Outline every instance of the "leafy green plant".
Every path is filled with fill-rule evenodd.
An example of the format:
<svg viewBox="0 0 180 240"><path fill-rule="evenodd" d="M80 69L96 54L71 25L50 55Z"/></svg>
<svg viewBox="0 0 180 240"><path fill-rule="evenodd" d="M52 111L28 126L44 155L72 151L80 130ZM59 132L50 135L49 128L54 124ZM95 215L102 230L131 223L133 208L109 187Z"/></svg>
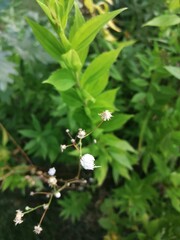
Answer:
<svg viewBox="0 0 180 240"><path fill-rule="evenodd" d="M62 210L59 215L65 219L71 219L72 222L74 222L80 219L85 212L86 209L91 200L91 196L89 192L74 192L72 191L68 193L68 195L63 199L58 201L58 203L62 208Z"/></svg>

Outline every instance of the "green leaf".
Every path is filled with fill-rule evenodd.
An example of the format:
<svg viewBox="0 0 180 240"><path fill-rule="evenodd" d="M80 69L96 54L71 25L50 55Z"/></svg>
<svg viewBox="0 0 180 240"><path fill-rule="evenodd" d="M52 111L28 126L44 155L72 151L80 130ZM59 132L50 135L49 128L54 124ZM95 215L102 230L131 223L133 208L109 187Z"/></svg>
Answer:
<svg viewBox="0 0 180 240"><path fill-rule="evenodd" d="M136 152L135 150L127 141L120 139L114 135L112 134L103 134L101 138L99 139L105 143L103 144L110 146L115 147L123 151Z"/></svg>
<svg viewBox="0 0 180 240"><path fill-rule="evenodd" d="M29 138L33 138L37 137L38 134L39 133L33 130L26 129L24 130L19 130L20 133L24 136Z"/></svg>
<svg viewBox="0 0 180 240"><path fill-rule="evenodd" d="M78 5L77 4L76 2L75 5L75 13L73 25L71 26L69 36L69 38L70 42L75 34L79 29L85 22L85 20L80 10L79 9Z"/></svg>
<svg viewBox="0 0 180 240"><path fill-rule="evenodd" d="M180 173L176 172L172 172L170 176L170 179L174 186L176 187L180 186Z"/></svg>
<svg viewBox="0 0 180 240"><path fill-rule="evenodd" d="M163 27L167 27L179 24L180 22L180 17L174 14L164 14L166 15L162 15L154 18L143 25L144 26L150 26Z"/></svg>
<svg viewBox="0 0 180 240"><path fill-rule="evenodd" d="M82 100L81 99L75 90L71 88L72 89L67 90L69 91L63 92L61 94L62 98L65 103L70 107L74 107L77 108L82 106L83 104Z"/></svg>
<svg viewBox="0 0 180 240"><path fill-rule="evenodd" d="M139 78L136 78L132 80L133 83L140 87L144 87L148 86L149 83L143 79Z"/></svg>
<svg viewBox="0 0 180 240"><path fill-rule="evenodd" d="M40 6L44 12L48 17L52 22L52 18L51 13L49 7L42 2L43 1L37 0L36 0L37 2Z"/></svg>
<svg viewBox="0 0 180 240"><path fill-rule="evenodd" d="M70 191L63 199L58 201L58 203L62 208L60 215L65 219L66 219L70 218L72 222L79 220L85 211L87 207L90 202L91 198L91 196L89 192L76 192Z"/></svg>
<svg viewBox="0 0 180 240"><path fill-rule="evenodd" d="M97 97L95 102L91 107L91 109L98 108L105 109L109 109L111 111L117 110L116 109L114 105L114 103L116 96L116 95L119 89L117 87L116 89L108 90L104 92ZM98 118L98 115L97 116Z"/></svg>
<svg viewBox="0 0 180 240"><path fill-rule="evenodd" d="M127 121L133 117L133 115L127 114L118 114L116 115L109 121L104 122L101 127L102 129L103 127L104 131L113 131L121 128Z"/></svg>
<svg viewBox="0 0 180 240"><path fill-rule="evenodd" d="M167 189L167 190L166 192L171 201L173 207L179 212L180 212L180 192L179 188L173 188L174 187Z"/></svg>
<svg viewBox="0 0 180 240"><path fill-rule="evenodd" d="M114 147L110 147L109 149L109 153L112 157L117 162L121 165L129 169L133 169L132 168L131 164L127 156L124 152L119 149Z"/></svg>
<svg viewBox="0 0 180 240"><path fill-rule="evenodd" d="M106 155L105 156L103 155L100 157L99 157L96 163L96 165L100 166L102 167L97 168L95 171L95 178L97 179L98 185L99 186L101 186L103 183L106 177L108 170L108 163Z"/></svg>
<svg viewBox="0 0 180 240"><path fill-rule="evenodd" d="M175 77L180 80L180 68L179 67L171 66L165 66L164 68L171 74Z"/></svg>
<svg viewBox="0 0 180 240"><path fill-rule="evenodd" d="M75 85L75 81L74 77L71 72L66 69L60 69L56 71L52 73L52 74L47 80L43 81L43 83L47 83L51 84L59 91L65 91L69 89L73 86Z"/></svg>
<svg viewBox="0 0 180 240"><path fill-rule="evenodd" d="M137 103L142 102L146 99L146 93L142 92L138 92L140 93L135 94L131 100L133 103Z"/></svg>
<svg viewBox="0 0 180 240"><path fill-rule="evenodd" d="M6 145L8 141L8 134L6 130L3 126L3 124L2 126L0 122L0 128L2 132L2 145L5 146L6 146Z"/></svg>
<svg viewBox="0 0 180 240"><path fill-rule="evenodd" d="M94 59L91 63L87 68L82 76L81 81L82 88L83 88L87 91L94 96L96 96L103 91L106 86L108 82L108 78L109 72L111 66L118 56L121 50L125 47L130 45L135 42L134 41L131 41L127 42L121 43L117 49L107 52L103 53Z"/></svg>
<svg viewBox="0 0 180 240"><path fill-rule="evenodd" d="M121 176L129 180L130 180L130 177L128 169L120 164L116 161L113 161L112 166L112 170L113 178L116 184L118 183L119 177L120 176Z"/></svg>
<svg viewBox="0 0 180 240"><path fill-rule="evenodd" d="M60 61L61 54L63 54L65 50L64 49L63 47L53 34L48 30L42 26L35 22L29 19L27 19L28 24L30 25L33 31L33 32L37 39L43 47L56 61Z"/></svg>
<svg viewBox="0 0 180 240"><path fill-rule="evenodd" d="M81 26L72 39L72 44L73 48L79 52L81 50L87 47L94 39L97 34L106 23L117 15L123 11L127 9L128 8L124 8L112 12L103 14L92 18Z"/></svg>
<svg viewBox="0 0 180 240"><path fill-rule="evenodd" d="M153 94L150 92L148 92L146 96L147 101L150 107L152 107L154 105L155 101Z"/></svg>

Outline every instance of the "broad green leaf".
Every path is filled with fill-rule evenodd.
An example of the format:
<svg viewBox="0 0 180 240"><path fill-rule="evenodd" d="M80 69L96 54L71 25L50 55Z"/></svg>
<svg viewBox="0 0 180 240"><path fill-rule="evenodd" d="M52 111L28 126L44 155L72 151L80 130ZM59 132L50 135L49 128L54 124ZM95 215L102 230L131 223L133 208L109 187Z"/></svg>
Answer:
<svg viewBox="0 0 180 240"><path fill-rule="evenodd" d="M75 108L80 107L84 104L83 103L81 99L75 90L71 88L72 89L67 90L69 91L63 92L61 94L62 97L64 102L70 107L74 107Z"/></svg>
<svg viewBox="0 0 180 240"><path fill-rule="evenodd" d="M103 53L97 57L91 63L87 68L82 76L81 80L81 84L84 89L94 96L96 96L103 91L106 86L108 82L108 78L109 72L111 66L118 56L120 52L123 48L132 44L133 42L134 41L131 41L127 42L121 43L117 49L107 52Z"/></svg>
<svg viewBox="0 0 180 240"><path fill-rule="evenodd" d="M101 142L102 140L106 146L107 145L110 146L115 147L123 151L137 152L135 150L127 141L120 139L114 135L112 134L103 134L101 138Z"/></svg>
<svg viewBox="0 0 180 240"><path fill-rule="evenodd" d="M27 19L28 24L30 25L33 31L33 32L37 39L43 47L56 61L60 61L61 54L63 54L65 50L61 44L51 32L42 26L35 22L29 19Z"/></svg>
<svg viewBox="0 0 180 240"><path fill-rule="evenodd" d="M59 91L65 91L69 89L75 84L75 80L73 74L72 76L71 72L66 69L60 69L52 73L52 75L46 80L42 82L44 83L48 83L52 85Z"/></svg>
<svg viewBox="0 0 180 240"><path fill-rule="evenodd" d="M94 96L98 95L102 90L106 87L108 79L108 74L110 67L117 57L119 53L119 49L116 49L102 54L95 58L95 59L87 68L82 76L81 80L81 84L83 88L84 88L90 93Z"/></svg>
<svg viewBox="0 0 180 240"><path fill-rule="evenodd" d="M179 24L180 22L180 17L174 14L164 14L166 15L162 15L154 18L143 25L144 26L150 26L163 27L167 27Z"/></svg>
<svg viewBox="0 0 180 240"><path fill-rule="evenodd" d="M172 11L180 8L180 4L179 0L170 0L172 1L168 1L170 11L171 9Z"/></svg>
<svg viewBox="0 0 180 240"><path fill-rule="evenodd" d="M108 21L112 19L123 11L127 9L125 8L124 8L112 12L103 14L92 18L81 26L72 39L72 44L73 48L79 52L81 50L87 47L94 39L97 34L101 29Z"/></svg>
<svg viewBox="0 0 180 240"><path fill-rule="evenodd" d="M146 99L146 96L147 94L143 92L138 92L140 93L135 94L131 100L133 103L137 103L142 102Z"/></svg>
<svg viewBox="0 0 180 240"><path fill-rule="evenodd" d="M118 114L114 116L113 116L111 120L104 122L101 127L102 129L103 127L104 131L112 131L120 129L127 121L133 117L133 115L127 114Z"/></svg>
<svg viewBox="0 0 180 240"><path fill-rule="evenodd" d="M132 82L138 86L141 87L146 87L149 83L143 79L139 78L134 78L136 79L132 79Z"/></svg>
<svg viewBox="0 0 180 240"><path fill-rule="evenodd" d="M116 97L117 91L120 89L113 89L104 92L97 97L95 101L89 102L88 106L91 111L91 115L93 122L98 122L100 120L99 113L103 112L106 108L107 109L113 112L113 111L117 110L117 109L114 104L114 102Z"/></svg>
<svg viewBox="0 0 180 240"><path fill-rule="evenodd" d="M104 156L99 157L96 163L96 165L100 165L102 167L97 168L95 171L95 178L97 179L98 185L99 186L101 186L103 183L106 177L108 170L108 162L106 158L106 156L102 155Z"/></svg>
<svg viewBox="0 0 180 240"><path fill-rule="evenodd" d="M131 164L127 156L124 152L119 149L114 147L110 147L108 150L110 155L111 155L113 159L121 165L129 169L133 169L132 168Z"/></svg>
<svg viewBox="0 0 180 240"><path fill-rule="evenodd" d="M180 80L180 68L179 67L171 66L165 66L165 69L171 74L175 77Z"/></svg>
<svg viewBox="0 0 180 240"><path fill-rule="evenodd" d="M147 102L151 108L154 104L155 102L155 100L153 94L150 92L148 92L146 96Z"/></svg>
<svg viewBox="0 0 180 240"><path fill-rule="evenodd" d="M38 132L37 132L33 130L27 129L23 130L19 130L19 134L20 133L24 136L30 138L36 138L38 136Z"/></svg>

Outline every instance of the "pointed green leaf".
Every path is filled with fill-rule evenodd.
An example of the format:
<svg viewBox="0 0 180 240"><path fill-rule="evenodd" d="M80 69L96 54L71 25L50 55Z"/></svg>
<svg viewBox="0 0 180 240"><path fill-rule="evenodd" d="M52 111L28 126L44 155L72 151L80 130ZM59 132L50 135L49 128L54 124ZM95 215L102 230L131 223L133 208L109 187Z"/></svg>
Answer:
<svg viewBox="0 0 180 240"><path fill-rule="evenodd" d="M135 153L136 151L135 150L127 141L120 139L114 135L112 134L103 134L101 138L101 142L102 140L106 146L107 145L110 146L115 147L123 151L128 151L133 152Z"/></svg>
<svg viewBox="0 0 180 240"><path fill-rule="evenodd" d="M93 96L96 96L103 91L106 86L108 82L109 72L111 66L118 56L120 52L123 48L133 44L135 42L133 41L128 41L126 42L122 42L117 49L113 50L103 53L94 59L91 63L86 69L83 75L82 74L81 83L82 87Z"/></svg>
<svg viewBox="0 0 180 240"><path fill-rule="evenodd" d="M97 179L98 185L99 186L101 186L103 183L106 177L108 170L108 162L106 156L102 155L104 156L99 157L97 161L96 165L101 166L95 170L95 178Z"/></svg>
<svg viewBox="0 0 180 240"><path fill-rule="evenodd" d="M44 12L48 17L51 21L52 19L51 13L49 7L42 2L43 1L37 0L36 0L37 2L40 6Z"/></svg>
<svg viewBox="0 0 180 240"><path fill-rule="evenodd" d="M52 73L52 74L48 79L43 82L43 83L47 83L51 84L59 91L65 91L69 89L75 84L75 80L74 77L71 72L70 72L66 69L60 69L56 71Z"/></svg>
<svg viewBox="0 0 180 240"><path fill-rule="evenodd" d="M33 31L33 32L37 39L45 50L57 61L59 61L61 56L64 52L63 46L60 43L52 33L48 30L42 26L35 22L29 19L27 19L28 24L30 25Z"/></svg>
<svg viewBox="0 0 180 240"><path fill-rule="evenodd" d="M77 32L75 34L72 40L72 45L74 48L74 49L78 51L78 52L88 46L94 39L97 34L101 29L108 21L112 19L117 15L123 11L127 9L125 8L123 8L115 11L103 14L92 18L81 26Z"/></svg>
<svg viewBox="0 0 180 240"><path fill-rule="evenodd" d="M75 6L75 12L73 24L70 29L70 31L69 36L70 42L75 34L79 29L85 22L84 18L80 10L79 9L78 5L76 3Z"/></svg>
<svg viewBox="0 0 180 240"><path fill-rule="evenodd" d="M174 14L164 14L166 15L162 15L154 18L143 25L144 26L148 26L163 27L167 27L179 24L180 22L180 17Z"/></svg>
<svg viewBox="0 0 180 240"><path fill-rule="evenodd" d="M8 141L8 134L6 130L5 129L2 124L0 124L0 128L2 132L2 145L5 146L6 146L6 145Z"/></svg>
<svg viewBox="0 0 180 240"><path fill-rule="evenodd" d="M115 160L121 165L129 169L133 169L132 168L131 164L127 156L124 152L117 148L111 147L109 149L109 153L112 157Z"/></svg>
<svg viewBox="0 0 180 240"><path fill-rule="evenodd" d="M102 128L106 131L113 131L121 128L127 121L133 117L133 115L127 114L118 114L114 116L113 116L111 120L109 121L104 122L101 127Z"/></svg>
<svg viewBox="0 0 180 240"><path fill-rule="evenodd" d="M171 66L165 66L165 69L171 74L175 77L180 80L180 68L179 67Z"/></svg>

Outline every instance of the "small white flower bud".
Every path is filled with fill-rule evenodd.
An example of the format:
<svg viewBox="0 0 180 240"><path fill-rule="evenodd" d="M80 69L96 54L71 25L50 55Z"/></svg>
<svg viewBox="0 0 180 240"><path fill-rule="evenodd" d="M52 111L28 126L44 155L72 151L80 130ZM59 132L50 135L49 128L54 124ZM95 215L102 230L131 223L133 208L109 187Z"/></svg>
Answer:
<svg viewBox="0 0 180 240"><path fill-rule="evenodd" d="M68 147L66 145L60 145L61 152L62 152Z"/></svg>
<svg viewBox="0 0 180 240"><path fill-rule="evenodd" d="M66 129L66 133L69 133L71 131L68 129Z"/></svg>
<svg viewBox="0 0 180 240"><path fill-rule="evenodd" d="M61 197L61 193L59 192L55 192L54 195L56 198L60 198Z"/></svg>
<svg viewBox="0 0 180 240"><path fill-rule="evenodd" d="M74 143L75 143L75 139L71 139L71 142Z"/></svg>
<svg viewBox="0 0 180 240"><path fill-rule="evenodd" d="M31 209L29 206L26 206L25 209L27 211Z"/></svg>
<svg viewBox="0 0 180 240"><path fill-rule="evenodd" d="M53 167L54 168L50 168L48 171L48 174L51 176L55 175L56 171L57 170Z"/></svg>
<svg viewBox="0 0 180 240"><path fill-rule="evenodd" d="M44 210L48 209L49 205L47 204L43 204L43 206Z"/></svg>

